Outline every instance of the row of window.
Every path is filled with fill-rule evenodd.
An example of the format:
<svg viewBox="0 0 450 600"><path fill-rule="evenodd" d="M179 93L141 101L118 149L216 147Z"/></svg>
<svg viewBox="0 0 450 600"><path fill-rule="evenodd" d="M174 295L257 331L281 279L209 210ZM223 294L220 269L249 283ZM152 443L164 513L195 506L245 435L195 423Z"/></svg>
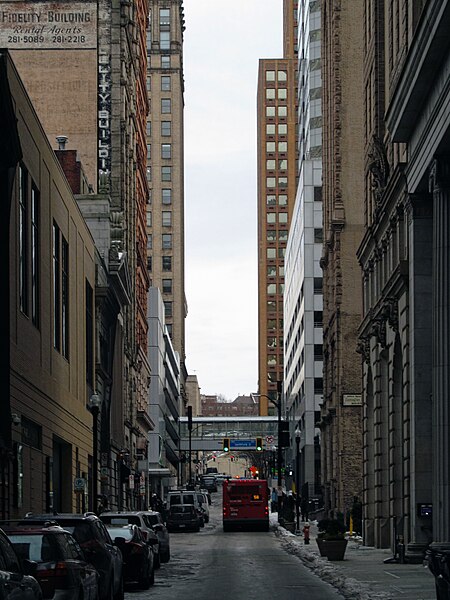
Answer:
<svg viewBox="0 0 450 600"><path fill-rule="evenodd" d="M162 121L161 124L161 137L170 137L171 135L171 121ZM151 136L152 132L152 125L151 121L147 121L147 123L146 132L147 136Z"/></svg>
<svg viewBox="0 0 450 600"><path fill-rule="evenodd" d="M267 141L266 144L266 152L269 153L274 153L278 150L278 153L287 153L288 149L288 146L287 141L280 141L277 143L274 141Z"/></svg>
<svg viewBox="0 0 450 600"><path fill-rule="evenodd" d="M172 203L172 189L168 188L164 188L160 190L161 192L161 201L163 205L171 205ZM148 203L152 205L153 189L149 189L149 198Z"/></svg>
<svg viewBox="0 0 450 600"><path fill-rule="evenodd" d="M161 166L161 181L166 182L171 182L172 180L172 167L169 165L165 166ZM152 169L151 165L148 165L146 169L146 173L147 181L150 182L152 181Z"/></svg>
<svg viewBox="0 0 450 600"><path fill-rule="evenodd" d="M160 91L171 91L171 76L169 75L161 75L160 80ZM147 78L147 82L146 87L148 92L150 92L152 88L152 77L148 73Z"/></svg>
<svg viewBox="0 0 450 600"><path fill-rule="evenodd" d="M274 283L268 283L267 286L267 294L269 295L273 295L278 294L276 293L283 294L284 292L284 283L278 283L280 284ZM277 292L277 288L278 286L278 290Z"/></svg>
<svg viewBox="0 0 450 600"><path fill-rule="evenodd" d="M266 213L266 220L268 224L275 224L277 221L277 216L278 218L278 223L283 224L287 224L288 222L288 213L286 212L270 212Z"/></svg>
<svg viewBox="0 0 450 600"><path fill-rule="evenodd" d="M161 257L162 265L162 271L165 272L171 272L172 270L172 256L163 256ZM153 269L152 264L153 266L153 259L152 255L147 257L147 262L148 270L151 272Z"/></svg>
<svg viewBox="0 0 450 600"><path fill-rule="evenodd" d="M18 248L19 306L22 313L28 317L36 328L40 328L40 297L41 291L39 270L41 234L40 229L40 193L24 165L18 167L18 235L19 241ZM53 220L52 229L52 269L53 347L69 361L69 328L70 324L69 305L69 287L70 283L69 258L69 244L57 223ZM85 291L86 359L86 375L88 383L93 384L94 368L93 351L94 347L94 300L93 289L86 280Z"/></svg>
<svg viewBox="0 0 450 600"><path fill-rule="evenodd" d="M266 88L266 93L265 95L267 100L273 100L277 99L282 101L287 99L287 88L277 88L279 89L271 88Z"/></svg>
<svg viewBox="0 0 450 600"><path fill-rule="evenodd" d="M288 167L288 163L287 159L280 159L277 161L274 159L267 159L266 162L266 169L269 170L275 170L278 166L278 170L287 170Z"/></svg>
<svg viewBox="0 0 450 600"><path fill-rule="evenodd" d="M269 135L275 135L278 131L278 135L287 135L287 124L285 123L273 124L275 123L267 123L266 126L266 134Z"/></svg>
<svg viewBox="0 0 450 600"><path fill-rule="evenodd" d="M277 254L279 259L284 259L285 253L285 249L284 247L282 248L268 248L266 249L266 253L267 259L272 260L277 258Z"/></svg>
<svg viewBox="0 0 450 600"><path fill-rule="evenodd" d="M277 106L269 105L270 106L266 106L266 117L267 117L271 118L276 116L277 115L282 118L287 116L287 106L285 105L281 105Z"/></svg>
<svg viewBox="0 0 450 600"><path fill-rule="evenodd" d="M268 242L276 242L277 240L281 242L287 242L288 236L288 231L286 230L278 230L272 229L274 230L267 230L266 238Z"/></svg>
<svg viewBox="0 0 450 600"><path fill-rule="evenodd" d="M287 72L283 70L278 70L276 73L275 70L266 70L265 74L265 78L267 82L275 81L277 76L277 78L278 82L287 81Z"/></svg>
<svg viewBox="0 0 450 600"><path fill-rule="evenodd" d="M275 206L277 203L277 198L278 200L278 205L281 206L287 206L287 194L281 193L277 195L272 193L271 194L267 194L266 199L266 204L269 206Z"/></svg>
<svg viewBox="0 0 450 600"><path fill-rule="evenodd" d="M283 176L278 177L278 178L270 176L271 177L266 177L266 187L269 188L275 188L277 187L283 189L287 187L288 183L288 178Z"/></svg>
<svg viewBox="0 0 450 600"><path fill-rule="evenodd" d="M161 223L162 221L162 226L167 227L171 227L172 225L172 211L162 211L162 218ZM152 227L153 223L152 215L152 211L148 210L147 209L146 217L147 217L146 221L147 225L147 227Z"/></svg>

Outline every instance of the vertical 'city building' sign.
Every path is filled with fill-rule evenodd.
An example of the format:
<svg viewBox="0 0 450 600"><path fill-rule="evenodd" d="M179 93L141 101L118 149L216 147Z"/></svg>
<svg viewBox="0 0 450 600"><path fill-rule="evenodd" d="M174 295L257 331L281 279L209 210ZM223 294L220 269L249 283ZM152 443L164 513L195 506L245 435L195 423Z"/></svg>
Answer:
<svg viewBox="0 0 450 600"><path fill-rule="evenodd" d="M99 61L98 99L98 165L100 177L109 175L111 168L111 67L109 55L99 54Z"/></svg>

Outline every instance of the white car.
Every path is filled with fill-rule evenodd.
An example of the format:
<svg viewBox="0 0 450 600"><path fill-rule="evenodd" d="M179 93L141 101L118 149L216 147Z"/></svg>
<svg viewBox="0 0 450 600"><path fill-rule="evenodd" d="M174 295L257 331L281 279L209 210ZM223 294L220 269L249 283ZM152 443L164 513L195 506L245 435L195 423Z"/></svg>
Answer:
<svg viewBox="0 0 450 600"><path fill-rule="evenodd" d="M199 491L201 492L195 492L199 504L201 509L204 513L204 522L208 524L210 516L209 513L209 505L207 493L203 492Z"/></svg>

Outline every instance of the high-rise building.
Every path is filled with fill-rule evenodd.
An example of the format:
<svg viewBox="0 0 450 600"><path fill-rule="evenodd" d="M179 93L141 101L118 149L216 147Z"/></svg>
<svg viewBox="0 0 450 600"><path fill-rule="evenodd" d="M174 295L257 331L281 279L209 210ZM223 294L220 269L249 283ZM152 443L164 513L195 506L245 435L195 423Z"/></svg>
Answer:
<svg viewBox="0 0 450 600"><path fill-rule="evenodd" d="M182 388L186 379L185 360L185 322L187 307L185 295L184 234L184 96L183 51L184 14L182 0L150 0L147 34L147 90L150 109L147 121L147 177L149 188L149 201L147 207L147 263L152 286L160 289L165 309L165 322L175 350L180 354Z"/></svg>
<svg viewBox="0 0 450 600"><path fill-rule="evenodd" d="M291 425L291 441L296 434L300 436L299 447L299 489L308 489L308 497L317 501L321 505L320 458L320 431L318 427L323 390L322 363L323 332L322 327L322 272L320 266L322 250L322 125L321 92L321 20L320 3L300 0L298 4L298 47L298 89L299 173L297 193L290 229L285 259L284 320L284 396L287 417ZM288 461L294 464L297 459L296 453L291 451Z"/></svg>
<svg viewBox="0 0 450 600"><path fill-rule="evenodd" d="M292 0L284 1L284 58L261 59L259 63L257 102L257 124L258 140L257 145L258 167L258 390L260 401L260 415L266 415L274 411L269 399L277 400L277 393L283 381L283 317L284 259L291 216L294 204L297 178L296 111L297 104L295 71L296 65L295 20L297 3Z"/></svg>
<svg viewBox="0 0 450 600"><path fill-rule="evenodd" d="M363 209L361 199L363 195L363 64L363 3L350 0L322 0L322 59L323 167L323 253L321 261L323 272L323 375L324 379L321 424L322 481L324 485L325 509L349 514L357 497L361 501L362 487L361 404L361 362L356 351L362 301L356 252L363 234Z"/></svg>

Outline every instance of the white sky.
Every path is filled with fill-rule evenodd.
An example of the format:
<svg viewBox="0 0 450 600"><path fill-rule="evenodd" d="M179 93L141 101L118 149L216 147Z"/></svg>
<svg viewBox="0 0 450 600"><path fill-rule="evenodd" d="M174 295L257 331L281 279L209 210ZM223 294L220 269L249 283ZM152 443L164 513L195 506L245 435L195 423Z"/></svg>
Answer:
<svg viewBox="0 0 450 600"><path fill-rule="evenodd" d="M188 307L186 330L186 361L189 374L197 375L202 394L222 394L231 401L238 395L257 391L257 212L256 103L258 62L260 58L282 57L282 0L184 0L186 28L184 40L185 120L186 291Z"/></svg>

